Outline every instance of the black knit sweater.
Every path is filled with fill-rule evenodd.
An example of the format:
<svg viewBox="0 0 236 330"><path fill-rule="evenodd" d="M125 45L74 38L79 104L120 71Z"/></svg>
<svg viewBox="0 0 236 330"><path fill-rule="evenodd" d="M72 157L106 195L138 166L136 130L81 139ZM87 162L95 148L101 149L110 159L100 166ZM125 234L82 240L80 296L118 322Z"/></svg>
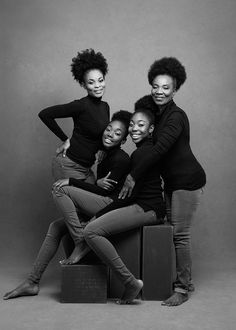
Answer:
<svg viewBox="0 0 236 330"><path fill-rule="evenodd" d="M156 165L148 170L142 177L138 179L133 190L131 197L124 199L116 199L110 204L96 214L97 218L102 215L110 211L133 204L137 204L142 207L145 212L151 210L155 211L158 218L163 218L165 215L165 205L163 199L160 172ZM139 147L132 153L131 158L131 168L135 168L142 158L149 154L153 146L152 141L148 139L144 139L137 147Z"/></svg>
<svg viewBox="0 0 236 330"><path fill-rule="evenodd" d="M115 147L107 151L107 152L103 160L98 164L97 171L97 180L105 177L111 171L109 178L117 182L117 185L114 185L114 189L110 191L102 188L96 185L88 183L82 180L71 178L69 180L69 185L71 185L91 192L103 196L108 196L113 199L117 197L124 183L125 178L128 173L130 169L130 159L127 153L119 147Z"/></svg>
<svg viewBox="0 0 236 330"><path fill-rule="evenodd" d="M162 177L167 191L172 191L181 189L188 190L195 190L204 186L206 182L206 176L204 170L195 157L190 146L190 137L189 122L186 113L175 104L173 100L168 103L162 111L161 114L158 108L153 106L153 102L151 96L145 96L137 102L139 107L145 107L150 109L156 114L156 123L153 136L154 138L154 145L148 154L147 154L138 162L136 167L133 167L130 174L136 181L154 166L160 167Z"/></svg>
<svg viewBox="0 0 236 330"><path fill-rule="evenodd" d="M109 107L107 103L88 95L80 100L76 100L67 104L57 105L44 109L39 113L39 117L54 134L63 141L69 139L56 122L55 118L61 118L72 117L74 124L73 134L70 140L70 146L66 153L69 158L75 162L81 164L82 166L89 167L94 163L96 153L101 146L101 138L104 130L109 122Z"/></svg>

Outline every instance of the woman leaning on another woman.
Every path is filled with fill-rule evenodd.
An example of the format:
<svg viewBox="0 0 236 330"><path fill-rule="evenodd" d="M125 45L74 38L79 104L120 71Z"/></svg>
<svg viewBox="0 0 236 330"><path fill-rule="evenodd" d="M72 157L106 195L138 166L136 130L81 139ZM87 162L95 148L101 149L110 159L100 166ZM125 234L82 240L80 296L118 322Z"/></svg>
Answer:
<svg viewBox="0 0 236 330"><path fill-rule="evenodd" d="M108 265L121 281L124 286L124 291L118 303L123 304L127 304L133 301L143 287L143 282L135 278L123 262L109 238L110 236L147 225L153 225L162 223L165 212L165 208L163 200L160 173L156 165L149 169L142 177L137 180L136 185L130 197L122 200L116 199L110 204L96 214L96 219L88 224L84 230L84 236L87 243L94 252L99 256L102 261ZM129 130L130 135L137 148L131 155L131 168L135 168L145 155L148 155L153 146L152 139L150 135L154 128L154 116L149 110L139 109L133 115L131 119Z"/></svg>
<svg viewBox="0 0 236 330"><path fill-rule="evenodd" d="M206 183L206 176L204 170L195 157L190 147L190 135L189 122L186 113L176 105L173 99L175 94L186 79L185 67L175 58L170 57L166 57L154 62L151 66L148 73L148 80L151 87L151 95L147 95L137 101L135 105L136 109L143 108L149 109L155 114L155 129L153 133L154 145L148 154L143 155L136 167L132 169L126 180L119 196L121 199L130 194L139 179L154 166L160 169L164 184L165 196L167 207L167 216L174 229L174 243L176 255L176 272L177 276L174 285L174 294L161 304L171 306L179 305L188 300L189 292L195 290L191 281L191 265L192 263L190 251L190 232L193 216L199 204L202 193L202 189Z"/></svg>
<svg viewBox="0 0 236 330"><path fill-rule="evenodd" d="M49 263L57 252L60 243L63 238L70 233L75 242L75 247L70 257L61 263L72 264L77 262L88 252L88 248L85 243L83 247L78 241L82 233L81 219L80 214L82 213L87 215L89 219L99 211L113 201L113 198L118 195L127 174L130 169L130 159L127 153L121 149L121 145L126 141L131 114L127 111L120 110L114 114L111 121L104 131L102 139L103 147L106 153L105 156L98 165L97 174L97 180L95 185L75 178L63 179L57 181L53 186L57 200L61 210L70 213L69 222L67 215L63 218L53 221L49 226L48 231L29 274L24 282L11 291L6 293L3 298L5 300L16 298L22 296L30 296L39 294L39 285L42 277ZM79 211L79 216L76 212Z"/></svg>

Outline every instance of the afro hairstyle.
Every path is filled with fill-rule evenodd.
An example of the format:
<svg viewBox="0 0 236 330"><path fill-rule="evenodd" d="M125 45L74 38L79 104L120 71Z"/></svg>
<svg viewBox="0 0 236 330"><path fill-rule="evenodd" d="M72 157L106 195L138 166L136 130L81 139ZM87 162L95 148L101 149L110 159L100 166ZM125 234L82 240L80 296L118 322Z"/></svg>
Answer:
<svg viewBox="0 0 236 330"><path fill-rule="evenodd" d="M77 53L76 57L72 58L71 69L72 74L75 80L81 85L82 85L84 81L84 77L85 73L89 70L96 69L101 71L104 76L107 74L108 70L108 65L106 60L102 54L103 53L97 52L97 53L92 49L90 48Z"/></svg>
<svg viewBox="0 0 236 330"><path fill-rule="evenodd" d="M123 123L126 129L125 137L127 137L128 133L129 123L130 125L130 120L132 116L132 115L133 114L128 111L124 110L120 110L120 111L115 112L112 117L111 120L111 121L115 121L115 120L119 121Z"/></svg>
<svg viewBox="0 0 236 330"><path fill-rule="evenodd" d="M150 85L152 85L152 83L156 76L161 75L168 75L175 79L176 83L176 92L185 81L186 79L186 72L184 67L180 62L180 61L173 57L164 57L159 60L154 61L154 62L150 67L149 71L148 72L148 80Z"/></svg>

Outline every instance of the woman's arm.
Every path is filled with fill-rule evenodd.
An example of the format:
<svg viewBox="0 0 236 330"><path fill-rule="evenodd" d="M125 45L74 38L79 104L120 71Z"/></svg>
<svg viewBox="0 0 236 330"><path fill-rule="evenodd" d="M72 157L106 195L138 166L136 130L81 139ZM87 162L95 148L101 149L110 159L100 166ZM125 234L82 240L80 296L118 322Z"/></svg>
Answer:
<svg viewBox="0 0 236 330"><path fill-rule="evenodd" d="M183 129L184 125L184 118L181 113L176 111L172 113L170 117L167 120L164 127L161 128L161 132L158 136L158 140L152 148L150 152L144 155L144 156L135 166L130 173L133 179L137 181L147 170L160 161L161 157L167 153L168 151L178 139Z"/></svg>
<svg viewBox="0 0 236 330"><path fill-rule="evenodd" d="M79 111L78 102L73 101L67 104L53 106L45 109L41 111L38 115L39 117L48 128L60 139L64 142L68 139L67 135L66 135L57 123L55 119L58 118L62 118L73 117L74 113Z"/></svg>
<svg viewBox="0 0 236 330"><path fill-rule="evenodd" d="M109 172L105 178L98 179L97 181L97 185L110 190L108 191L112 191L121 180L124 180L125 175L126 176L130 169L130 159L128 155L125 155L121 157L117 157L113 162L109 169ZM106 186L107 184L107 188L105 188Z"/></svg>
<svg viewBox="0 0 236 330"><path fill-rule="evenodd" d="M184 127L184 118L181 112L176 111L172 113L166 121L164 127L162 127L157 141L150 151L143 156L132 168L124 183L123 187L120 192L119 196L120 200L126 198L126 196L130 197L137 181L144 176L146 171L147 171L157 163L159 162L162 156L168 152L168 151L178 139Z"/></svg>

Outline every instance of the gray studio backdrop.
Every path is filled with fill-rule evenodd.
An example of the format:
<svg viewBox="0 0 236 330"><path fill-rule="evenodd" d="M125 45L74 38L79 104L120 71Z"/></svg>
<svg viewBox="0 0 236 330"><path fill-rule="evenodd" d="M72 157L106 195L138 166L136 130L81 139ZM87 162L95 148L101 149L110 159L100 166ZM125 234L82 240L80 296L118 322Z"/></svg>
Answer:
<svg viewBox="0 0 236 330"><path fill-rule="evenodd" d="M157 0L117 0L3 0L0 5L1 55L1 77L0 81L1 105L0 136L1 150L1 199L0 240L1 262L7 266L30 265L46 232L49 223L59 215L51 197L51 159L60 142L37 117L39 110L51 105L65 103L83 96L84 92L72 78L70 71L71 58L80 50L91 47L102 52L108 60L109 70L105 100L109 102L112 112L122 109L133 110L133 104L140 97L148 93L150 89L146 77L149 66L157 58L164 56L175 56L181 60L186 67L188 79L176 96L176 103L187 112L191 123L191 144L195 154L206 170L208 181L203 200L195 219L193 227L193 251L195 270L199 271L204 264L222 267L222 263L230 265L235 258L235 235L236 225L234 208L236 204L235 142L236 138L235 119L236 48L235 27L236 2L232 0L178 0L161 1ZM67 119L59 122L69 135L72 127L71 121ZM125 148L130 152L134 149L130 140Z"/></svg>

